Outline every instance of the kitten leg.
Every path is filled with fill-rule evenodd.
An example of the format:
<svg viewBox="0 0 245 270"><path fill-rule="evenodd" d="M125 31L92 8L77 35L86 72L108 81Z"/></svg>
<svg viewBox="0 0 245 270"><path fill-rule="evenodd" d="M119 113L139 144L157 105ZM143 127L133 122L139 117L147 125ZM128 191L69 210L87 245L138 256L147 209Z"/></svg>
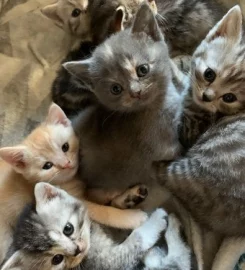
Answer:
<svg viewBox="0 0 245 270"><path fill-rule="evenodd" d="M148 191L146 186L144 185L137 185L127 190L122 194L113 199L111 203L112 206L123 209L131 208L143 202L148 195Z"/></svg>
<svg viewBox="0 0 245 270"><path fill-rule="evenodd" d="M168 252L167 256L163 256L163 251L160 250L160 248L154 248L148 252L145 258L145 265L151 269L155 269L154 268L163 270L176 269L188 270L191 269L191 253L190 249L184 242L181 237L180 233L181 225L179 221L172 213L169 217L169 221L167 230L165 234L166 241L168 246Z"/></svg>
<svg viewBox="0 0 245 270"><path fill-rule="evenodd" d="M212 270L230 270L234 268L240 257L245 251L245 238L240 237L240 238L233 237L229 237L224 240L217 254L213 263Z"/></svg>
<svg viewBox="0 0 245 270"><path fill-rule="evenodd" d="M85 196L88 200L101 204L105 205L106 204L110 204L113 199L123 193L122 192L121 190L107 190L100 188L89 188L91 189L87 189L86 192Z"/></svg>
<svg viewBox="0 0 245 270"><path fill-rule="evenodd" d="M134 268L140 261L144 255L146 251L152 247L158 240L161 234L161 232L165 230L167 226L167 213L161 209L157 209L149 218L145 223L138 228L133 231L129 236L123 243L119 245L115 245L115 243L110 244L106 244L106 241L98 241L98 238L102 239L101 234L95 237L96 241L96 251L90 252L90 254L95 254L92 256L96 256L96 259L91 258L91 264L93 264L93 268L89 267L89 269L109 269L118 270L125 269L129 270Z"/></svg>
<svg viewBox="0 0 245 270"><path fill-rule="evenodd" d="M146 213L140 210L129 210L131 209L123 210L119 209L109 206L99 205L95 203L87 201L85 201L86 205L87 206L89 215L91 219L99 223L109 226L117 228L126 229L133 229L139 227L142 223L146 221L147 217Z"/></svg>

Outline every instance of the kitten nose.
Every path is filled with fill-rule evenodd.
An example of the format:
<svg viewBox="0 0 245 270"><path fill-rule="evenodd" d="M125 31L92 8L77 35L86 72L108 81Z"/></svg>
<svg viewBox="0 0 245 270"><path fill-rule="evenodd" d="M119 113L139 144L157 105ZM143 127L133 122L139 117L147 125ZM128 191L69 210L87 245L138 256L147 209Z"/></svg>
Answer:
<svg viewBox="0 0 245 270"><path fill-rule="evenodd" d="M67 169L70 168L68 169L73 168L71 166L71 162L69 161L61 168L66 169Z"/></svg>
<svg viewBox="0 0 245 270"><path fill-rule="evenodd" d="M205 102L211 102L212 100L209 96L204 93L203 92L202 100Z"/></svg>
<svg viewBox="0 0 245 270"><path fill-rule="evenodd" d="M139 91L135 92L137 91L131 93L131 96L134 98L140 98L141 94L141 90Z"/></svg>
<svg viewBox="0 0 245 270"><path fill-rule="evenodd" d="M74 256L80 255L79 254L83 251L80 250L78 246L77 246Z"/></svg>

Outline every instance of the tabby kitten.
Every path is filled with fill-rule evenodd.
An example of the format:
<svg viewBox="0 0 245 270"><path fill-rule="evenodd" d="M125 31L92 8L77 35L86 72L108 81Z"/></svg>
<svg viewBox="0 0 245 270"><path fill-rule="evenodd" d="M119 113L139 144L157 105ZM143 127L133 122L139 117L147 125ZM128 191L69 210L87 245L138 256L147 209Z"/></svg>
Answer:
<svg viewBox="0 0 245 270"><path fill-rule="evenodd" d="M228 236L241 235L245 235L244 223L245 219L244 168L245 130L245 114L238 114L240 115L226 117L221 121L212 127L200 137L196 144L189 150L185 156L168 165L164 162L157 164L157 177L160 182L175 194L198 222L209 229Z"/></svg>
<svg viewBox="0 0 245 270"><path fill-rule="evenodd" d="M20 218L14 236L13 246L11 250L14 254L2 269L9 269L9 267L23 267L21 263L25 265L25 270L31 269L38 264L39 270L60 269L69 269L75 267L78 269L116 269L133 269L136 264L142 259L147 250L155 244L160 236L161 232L165 230L167 226L167 214L161 209L156 210L142 226L134 230L124 242L120 244L115 243L104 231L99 225L90 221L87 212L85 205L64 191L48 184L42 183L38 183L35 187L35 193L36 205L35 209L27 208ZM27 254L27 258L22 258L22 254ZM42 265L40 261L44 262Z"/></svg>
<svg viewBox="0 0 245 270"><path fill-rule="evenodd" d="M137 13L132 28L121 31L107 40L95 49L92 57L84 61L70 62L64 64L65 68L86 84L90 91L94 93L99 103L81 113L74 123L77 134L81 134L81 156L80 165L82 169L80 175L85 180L88 187L96 190L98 192L92 192L93 199L102 203L109 203L111 199L109 191L113 194L117 191L123 190L127 187L139 183L150 185L155 183L149 183L149 177L152 161L161 159L172 160L179 154L180 148L177 137L178 111L181 107L182 100L180 95L172 83L172 77L170 60L166 43L157 24L155 17L148 5L144 3ZM103 192L106 188L108 197L103 199Z"/></svg>
<svg viewBox="0 0 245 270"><path fill-rule="evenodd" d="M200 135L206 131L210 125L214 124L219 118L225 115L232 115L245 110L245 90L243 81L245 70L243 63L245 55L245 44L243 38L242 16L240 8L236 6L229 11L211 30L206 37L198 47L193 56L191 71L191 82L190 87L186 94L184 108L182 123L180 127L180 138L183 145L187 148L193 145Z"/></svg>
<svg viewBox="0 0 245 270"><path fill-rule="evenodd" d="M168 45L170 49L170 53L172 57L177 55L184 54L192 55L195 49L208 32L213 26L224 14L226 9L220 4L219 4L214 0L167 0L162 1L160 0L156 0L157 10L158 8L158 14L156 17L160 27L165 36Z"/></svg>

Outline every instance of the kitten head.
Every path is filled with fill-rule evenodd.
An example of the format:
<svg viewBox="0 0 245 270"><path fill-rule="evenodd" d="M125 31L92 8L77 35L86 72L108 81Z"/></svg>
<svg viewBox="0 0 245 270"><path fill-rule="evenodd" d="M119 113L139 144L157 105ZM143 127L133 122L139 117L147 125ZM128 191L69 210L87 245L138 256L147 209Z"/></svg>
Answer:
<svg viewBox="0 0 245 270"><path fill-rule="evenodd" d="M58 26L63 28L66 31L85 40L90 40L90 33L91 35L90 26L90 15L88 11L89 0L58 0L56 4L49 5L45 7L41 10L43 14L54 21Z"/></svg>
<svg viewBox="0 0 245 270"><path fill-rule="evenodd" d="M153 105L154 101L165 94L166 88L171 80L170 63L167 46L162 35L154 16L150 8L147 4L143 4L137 13L135 20L131 29L122 31L113 36L97 47L91 58L83 61L69 62L64 64L65 68L88 86L88 87L96 96L101 104L112 110L124 112L136 111Z"/></svg>
<svg viewBox="0 0 245 270"><path fill-rule="evenodd" d="M196 50L193 56L192 65L192 81L193 97L195 102L204 109L213 113L218 112L227 115L237 113L245 108L245 86L244 82L245 78L245 67L244 63L245 53L245 44L242 38L243 33L242 20L242 14L239 6L235 6L225 15L221 21L217 23L209 33L205 39Z"/></svg>
<svg viewBox="0 0 245 270"><path fill-rule="evenodd" d="M27 207L20 217L16 227L13 239L13 245L15 250L19 251L16 256L15 261L24 253L27 255L26 259L23 258L25 264L34 266L41 261L46 265L38 269L42 270L53 269L51 270L69 269L75 267L80 264L84 257L86 256L90 246L90 221L85 206L79 201L64 191L46 183L38 183L35 187L36 210ZM26 270L28 268L22 268Z"/></svg>
<svg viewBox="0 0 245 270"><path fill-rule="evenodd" d="M51 106L46 120L29 135L22 144L14 147L5 147L0 149L0 157L10 164L16 172L21 174L29 181L34 182L44 182L59 183L62 181L69 181L76 174L78 167L78 154L79 144L71 123L59 106L52 104Z"/></svg>

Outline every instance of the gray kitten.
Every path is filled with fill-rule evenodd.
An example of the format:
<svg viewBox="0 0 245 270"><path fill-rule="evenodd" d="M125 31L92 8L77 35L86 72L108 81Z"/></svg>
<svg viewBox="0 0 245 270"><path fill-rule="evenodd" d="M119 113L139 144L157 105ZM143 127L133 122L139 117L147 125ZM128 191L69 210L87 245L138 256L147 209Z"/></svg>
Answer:
<svg viewBox="0 0 245 270"><path fill-rule="evenodd" d="M14 255L5 263L2 269L6 270L12 267L19 267L24 270L32 269L47 270L83 269L100 270L113 269L128 270L133 269L144 256L149 248L155 244L160 236L161 232L167 228L167 215L165 211L159 209L154 212L145 223L131 233L124 242L118 244L108 236L101 226L95 223L90 222L86 209L82 202L74 198L64 191L46 183L38 183L35 187L35 191L36 207L33 209L28 207L21 216L14 235L13 247L10 252Z"/></svg>
<svg viewBox="0 0 245 270"><path fill-rule="evenodd" d="M243 37L242 14L240 9L237 5L229 11L211 30L196 50L193 56L192 61L190 79L190 85L185 97L182 121L180 128L180 139L182 144L187 148L191 147L195 143L199 136L207 130L210 126L214 124L222 117L226 115L232 115L245 110L245 97L244 78L245 68L243 63L245 55L245 45Z"/></svg>
<svg viewBox="0 0 245 270"><path fill-rule="evenodd" d="M181 108L182 99L172 82L171 63L166 44L151 9L147 4L141 6L131 29L122 31L107 40L95 50L91 58L83 61L65 63L65 68L86 84L98 99L98 104L81 113L79 117L74 124L77 132L80 136L81 150L81 175L89 188L93 188L94 192L89 193L92 198L103 203L108 203L115 195L119 194L129 186L141 183L150 185L149 180L152 160L173 160L180 152L180 147L177 136L178 112ZM106 195L103 190L107 190Z"/></svg>

